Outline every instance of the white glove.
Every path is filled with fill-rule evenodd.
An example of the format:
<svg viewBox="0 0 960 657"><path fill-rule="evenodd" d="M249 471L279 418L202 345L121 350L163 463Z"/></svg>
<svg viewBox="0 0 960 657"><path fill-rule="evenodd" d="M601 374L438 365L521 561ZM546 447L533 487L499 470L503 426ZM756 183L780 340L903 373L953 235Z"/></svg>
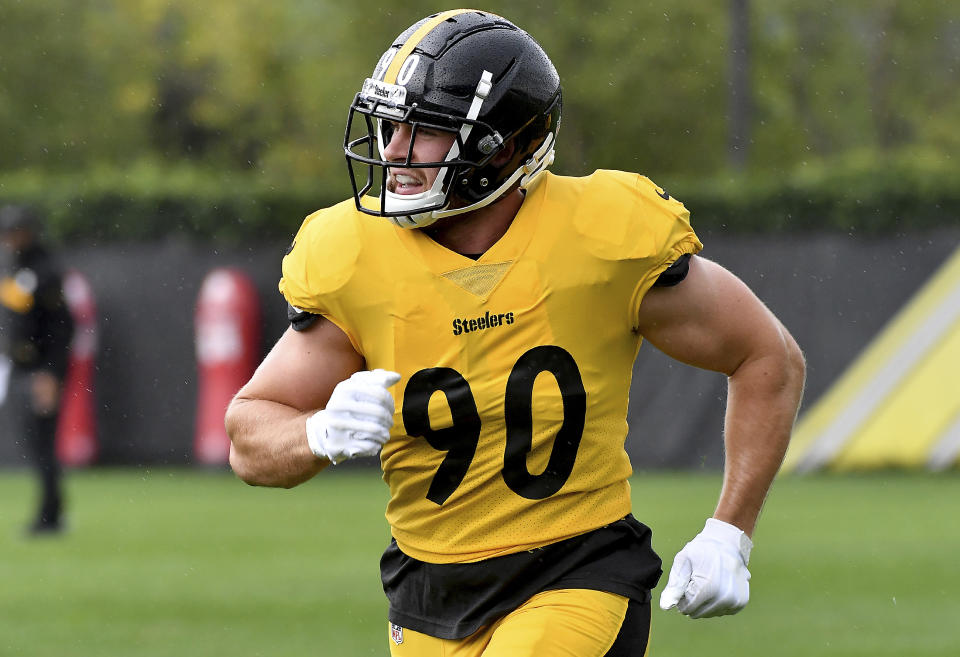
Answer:
<svg viewBox="0 0 960 657"><path fill-rule="evenodd" d="M753 543L743 531L733 525L710 517L706 522L704 530L688 543L675 557L667 584L660 597L660 607L665 610L676 606L680 612L693 618L702 618L734 614L744 607L749 599L749 584L750 574L747 567Z"/></svg>
<svg viewBox="0 0 960 657"><path fill-rule="evenodd" d="M306 420L306 430L309 447L316 456L330 460L334 464L359 456L375 456L389 437L389 430L393 426L394 400L387 388L400 380L400 374L382 369L355 372L349 379L337 383L325 408L315 413Z"/></svg>

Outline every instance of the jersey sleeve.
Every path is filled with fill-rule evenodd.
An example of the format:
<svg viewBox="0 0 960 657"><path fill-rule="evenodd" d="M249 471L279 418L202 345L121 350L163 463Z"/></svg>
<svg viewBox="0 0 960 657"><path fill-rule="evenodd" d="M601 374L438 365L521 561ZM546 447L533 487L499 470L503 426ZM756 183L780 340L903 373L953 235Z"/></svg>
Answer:
<svg viewBox="0 0 960 657"><path fill-rule="evenodd" d="M288 304L301 316L324 316L344 331L357 349L358 341L342 301L344 290L354 275L360 252L361 238L356 224L348 214L339 210L339 205L307 216L282 261L282 276L278 287Z"/></svg>
<svg viewBox="0 0 960 657"><path fill-rule="evenodd" d="M660 261L651 272L651 279L655 280L665 270L682 256L695 254L701 250L703 246L693 229L690 220L690 213L682 203L644 176L637 176L636 181L637 202L635 207L640 220L649 228L648 235L651 242L650 246L644 245L644 249L651 249L658 254Z"/></svg>
<svg viewBox="0 0 960 657"><path fill-rule="evenodd" d="M691 226L689 212L684 205L644 176L638 176L636 180L637 201L635 206L638 218L648 229L645 233L645 244L637 244L647 261L645 268L638 277L630 303L630 317L637 317L643 297L660 279L674 263L684 263L704 247ZM679 283L686 274L686 266L682 276L671 284ZM664 283L670 284L670 274Z"/></svg>

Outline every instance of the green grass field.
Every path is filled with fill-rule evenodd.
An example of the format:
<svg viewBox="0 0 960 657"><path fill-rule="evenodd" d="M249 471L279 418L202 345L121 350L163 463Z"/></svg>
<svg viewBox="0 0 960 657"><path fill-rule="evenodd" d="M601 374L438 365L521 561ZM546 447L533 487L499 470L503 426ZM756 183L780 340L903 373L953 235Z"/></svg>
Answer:
<svg viewBox="0 0 960 657"><path fill-rule="evenodd" d="M33 483L26 472L0 470L0 656L323 656L387 655L385 607L377 571L379 554L389 537L382 511L387 494L375 471L330 472L292 491L249 488L228 473L187 470L91 470L69 473L69 533L57 539L27 540L21 533L34 499ZM656 656L960 656L960 475L887 474L785 478L776 484L755 539L751 604L736 617L696 621L655 608L652 655ZM667 563L710 513L719 485L718 475L656 474L634 477L635 515L654 527L654 543Z"/></svg>

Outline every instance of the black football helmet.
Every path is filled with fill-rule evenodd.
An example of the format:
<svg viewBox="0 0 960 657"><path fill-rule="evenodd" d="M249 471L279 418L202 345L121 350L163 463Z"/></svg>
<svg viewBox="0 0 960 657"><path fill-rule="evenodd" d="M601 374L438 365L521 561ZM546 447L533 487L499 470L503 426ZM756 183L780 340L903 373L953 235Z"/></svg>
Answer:
<svg viewBox="0 0 960 657"><path fill-rule="evenodd" d="M526 187L553 162L555 142L561 116L561 91L558 74L544 51L531 36L506 19L487 12L459 9L431 15L410 26L395 39L351 103L343 147L358 211L387 218L400 227L424 227L443 217L468 212L492 203L517 186ZM417 194L399 195L386 189L391 168L440 168L432 189ZM449 132L455 137L444 161L411 162L414 142L420 129ZM412 136L405 160L388 162L383 153L397 123L409 123ZM513 153L505 162L495 157L512 141Z"/></svg>

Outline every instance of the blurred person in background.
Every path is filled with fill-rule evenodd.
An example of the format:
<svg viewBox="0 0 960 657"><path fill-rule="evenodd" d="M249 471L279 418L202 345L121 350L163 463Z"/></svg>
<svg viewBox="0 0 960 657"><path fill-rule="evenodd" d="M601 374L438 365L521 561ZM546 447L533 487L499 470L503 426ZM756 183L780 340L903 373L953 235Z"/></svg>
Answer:
<svg viewBox="0 0 960 657"><path fill-rule="evenodd" d="M4 249L0 274L0 352L9 369L6 403L17 427L15 439L28 451L40 485L39 505L28 531L30 535L40 536L56 534L63 530L63 497L60 466L56 458L55 443L62 385L67 367L69 347L73 331L72 318L64 299L61 270L53 254L40 240L42 225L38 215L31 208L21 205L0 206L0 243Z"/></svg>
<svg viewBox="0 0 960 657"><path fill-rule="evenodd" d="M381 577L389 602L389 643L393 657L577 655L615 657L646 654L651 618L651 594L663 571L648 528L632 515L629 459L624 447L633 361L644 338L679 361L728 375L729 391L724 435L726 458L723 486L713 516L677 556L659 604L696 618L737 613L749 600L751 535L789 440L803 389L804 358L789 332L738 278L697 254L702 247L683 205L642 175L607 170L576 178L549 174L560 119L562 90L553 64L531 36L500 16L476 10L452 10L424 18L403 32L382 57L351 106L344 145L355 197L307 217L283 261L282 292L289 303L291 325L226 411L233 470L249 484L292 487L335 463L378 455L391 496L386 511L393 537L381 560Z"/></svg>

